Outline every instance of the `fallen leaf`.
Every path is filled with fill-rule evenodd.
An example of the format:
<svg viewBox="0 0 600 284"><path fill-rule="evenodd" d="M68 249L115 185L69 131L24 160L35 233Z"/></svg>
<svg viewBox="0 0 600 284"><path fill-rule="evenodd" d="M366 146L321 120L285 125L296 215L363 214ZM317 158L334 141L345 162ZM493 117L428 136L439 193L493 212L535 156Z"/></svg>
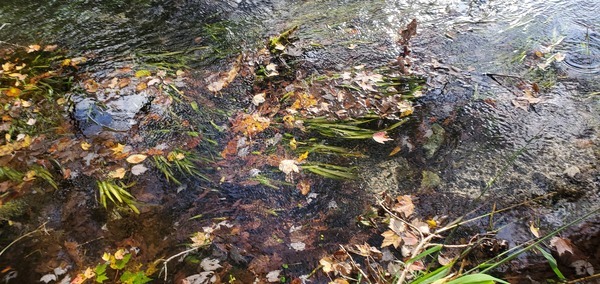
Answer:
<svg viewBox="0 0 600 284"><path fill-rule="evenodd" d="M84 141L80 143L80 148L81 146L82 150L86 151L90 149L92 145L89 143L85 141Z"/></svg>
<svg viewBox="0 0 600 284"><path fill-rule="evenodd" d="M574 252L572 244L570 240L558 237L553 237L550 241L550 245L554 247L557 251L559 255L560 256L568 252L572 254L574 254Z"/></svg>
<svg viewBox="0 0 600 284"><path fill-rule="evenodd" d="M392 230L388 230L381 234L384 238L384 239L381 246L382 248L388 246L392 245L395 247L393 248L398 248L402 242L402 238Z"/></svg>
<svg viewBox="0 0 600 284"><path fill-rule="evenodd" d="M125 146L125 145L118 143L118 144L110 149L113 151L113 155L118 155L123 153Z"/></svg>
<svg viewBox="0 0 600 284"><path fill-rule="evenodd" d="M21 93L22 91L18 88L13 87L9 87L8 89L4 91L5 95L9 97L18 97Z"/></svg>
<svg viewBox="0 0 600 284"><path fill-rule="evenodd" d="M540 236L539 228L535 226L534 222L530 222L530 224L529 228L531 233L537 238L541 237Z"/></svg>
<svg viewBox="0 0 600 284"><path fill-rule="evenodd" d="M275 271L270 271L266 276L268 282L280 282L280 276L281 270L273 270Z"/></svg>
<svg viewBox="0 0 600 284"><path fill-rule="evenodd" d="M265 93L259 93L253 97L252 102L255 106L258 106L264 102L265 102Z"/></svg>
<svg viewBox="0 0 600 284"><path fill-rule="evenodd" d="M397 154L397 153L401 151L401 146L396 146L389 154L388 156L393 156Z"/></svg>
<svg viewBox="0 0 600 284"><path fill-rule="evenodd" d="M594 268L590 262L583 260L577 260L572 263L568 266L575 268L576 274L580 276L585 275L594 275Z"/></svg>
<svg viewBox="0 0 600 284"><path fill-rule="evenodd" d="M290 247L295 250L298 251L304 251L306 247L306 244L302 242L293 242L295 243L290 243Z"/></svg>
<svg viewBox="0 0 600 284"><path fill-rule="evenodd" d="M182 284L202 284L215 283L217 280L216 275L214 275L214 272L210 271L206 271L208 272L204 272L197 274L196 274L189 276L182 280Z"/></svg>
<svg viewBox="0 0 600 284"><path fill-rule="evenodd" d="M123 168L119 168L113 171L110 171L108 175L111 178L120 179L124 178L125 174L126 174L126 170Z"/></svg>
<svg viewBox="0 0 600 284"><path fill-rule="evenodd" d="M30 45L26 48L26 52L29 53L30 53L41 50L41 46L36 44L34 45Z"/></svg>
<svg viewBox="0 0 600 284"><path fill-rule="evenodd" d="M222 267L219 263L219 260L217 259L206 258L201 261L200 266L203 270L208 271L214 271Z"/></svg>
<svg viewBox="0 0 600 284"><path fill-rule="evenodd" d="M136 165L131 168L131 173L134 175L140 175L144 173L148 170L143 164L138 164L140 165Z"/></svg>
<svg viewBox="0 0 600 284"><path fill-rule="evenodd" d="M412 201L412 197L409 195L405 195L397 197L396 202L392 209L397 212L404 214L405 218L413 214L414 210L414 205Z"/></svg>
<svg viewBox="0 0 600 284"><path fill-rule="evenodd" d="M147 89L148 85L144 82L140 82L136 87L136 91L142 91L146 89Z"/></svg>
<svg viewBox="0 0 600 284"><path fill-rule="evenodd" d="M133 154L135 155L131 155L125 160L129 163L133 164L137 164L143 162L147 157L146 155L140 154Z"/></svg>
<svg viewBox="0 0 600 284"><path fill-rule="evenodd" d="M291 174L293 172L299 173L299 167L297 166L297 162L294 160L281 160L279 164L279 169L287 175Z"/></svg>
<svg viewBox="0 0 600 284"><path fill-rule="evenodd" d="M381 132L377 132L373 134L372 138L377 142L383 144L387 141L393 141L393 139L389 138L386 133L387 132L383 131Z"/></svg>
<svg viewBox="0 0 600 284"><path fill-rule="evenodd" d="M94 93L98 91L99 87L98 83L96 82L92 79L87 79L89 80L84 81L84 88L87 92L92 93Z"/></svg>
<svg viewBox="0 0 600 284"><path fill-rule="evenodd" d="M52 52L56 50L58 47L58 45L47 45L46 47L45 45L44 51L48 52Z"/></svg>
<svg viewBox="0 0 600 284"><path fill-rule="evenodd" d="M310 192L311 186L311 182L307 180L301 180L297 185L297 189L299 189L302 195L306 195Z"/></svg>
<svg viewBox="0 0 600 284"><path fill-rule="evenodd" d="M151 76L151 72L148 70L139 70L135 72L135 76L136 78L140 78L144 77Z"/></svg>
<svg viewBox="0 0 600 284"><path fill-rule="evenodd" d="M42 276L40 280L38 281L41 282L48 283L52 281L56 281L57 279L56 275L54 274L47 274L43 276Z"/></svg>

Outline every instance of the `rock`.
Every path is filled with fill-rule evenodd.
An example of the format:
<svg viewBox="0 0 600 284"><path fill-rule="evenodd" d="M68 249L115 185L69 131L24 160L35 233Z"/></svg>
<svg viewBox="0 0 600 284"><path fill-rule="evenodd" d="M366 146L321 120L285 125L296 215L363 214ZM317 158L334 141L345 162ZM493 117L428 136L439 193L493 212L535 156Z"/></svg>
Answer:
<svg viewBox="0 0 600 284"><path fill-rule="evenodd" d="M426 154L426 158L432 158L439 149L443 143L445 139L445 130L438 124L433 124L429 133L427 134L428 138L427 142L423 145L423 149L424 149Z"/></svg>
<svg viewBox="0 0 600 284"><path fill-rule="evenodd" d="M424 190L428 190L437 188L441 183L441 179L440 178L437 174L430 171L423 171L422 174L421 189Z"/></svg>

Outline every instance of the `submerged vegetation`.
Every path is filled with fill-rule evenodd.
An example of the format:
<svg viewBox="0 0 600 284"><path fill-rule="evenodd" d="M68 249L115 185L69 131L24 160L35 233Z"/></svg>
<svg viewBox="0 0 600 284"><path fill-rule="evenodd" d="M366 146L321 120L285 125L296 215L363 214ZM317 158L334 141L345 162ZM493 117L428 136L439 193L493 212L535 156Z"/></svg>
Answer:
<svg viewBox="0 0 600 284"><path fill-rule="evenodd" d="M378 67L361 65L312 70L303 58L320 43L299 41L296 34L304 28L298 24L266 40L257 50L243 50L232 30L239 34L240 27L226 21L205 24L189 49L170 51L137 51L128 61L98 73L91 65L99 54L71 57L54 46L14 46L3 49L0 85L2 115L0 157L0 220L3 246L0 255L20 256L13 247L35 235L37 243L30 246L32 259L46 261L36 271L45 273L39 281L47 283L145 283L156 281L191 283L248 283L254 282L307 283L509 283L495 270L524 253L541 253L560 281L567 280L556 261L577 248L558 233L590 216L598 213L598 209L545 234L532 222L530 241L510 246L496 235L502 223L494 221L503 213L543 201L548 195L502 209L483 203L478 211L450 221L439 208L428 208L432 214L423 214L420 199L442 183L438 174L423 170L421 188L410 194L384 193L376 196L365 213L351 220L342 220L349 211L363 210L355 188L347 185L362 183L363 171L358 162L372 154L393 156L403 151L419 157L402 131L413 120L417 99L425 94L426 79L411 69L409 40L416 35L416 20L399 32L397 61ZM519 81L515 106L528 110L539 101L539 91L550 87L557 74L538 65L524 78L503 74L485 74L496 82ZM445 129L451 119L425 130L427 123L436 123L436 117L419 117L419 135L428 139L418 163L436 159L437 151L445 141ZM42 215L53 223L75 224L73 228L55 228L45 224L32 231L23 225ZM65 205L60 207L29 206L28 199L43 196ZM561 58L549 50L533 60L548 67ZM407 168L390 168L386 179L409 176ZM577 254L577 268L595 274L583 254ZM221 71L192 69L217 62L223 63ZM17 271L16 264L1 262L3 273ZM486 192L505 171L508 165L484 187ZM328 195L341 195L341 199L318 200ZM347 5L352 12L362 6L358 2ZM147 221L158 216L168 225ZM304 257L299 252L306 250L318 253ZM290 216L303 216L300 220L285 219ZM280 227L272 226L271 219L278 220ZM303 276L307 265L313 271Z"/></svg>

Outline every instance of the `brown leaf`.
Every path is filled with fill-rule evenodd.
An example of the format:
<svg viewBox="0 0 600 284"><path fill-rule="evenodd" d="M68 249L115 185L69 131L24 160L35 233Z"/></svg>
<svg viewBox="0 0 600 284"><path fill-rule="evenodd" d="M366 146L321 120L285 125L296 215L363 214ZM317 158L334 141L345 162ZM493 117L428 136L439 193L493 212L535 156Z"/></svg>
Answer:
<svg viewBox="0 0 600 284"><path fill-rule="evenodd" d="M143 82L139 83L136 87L136 91L142 91L146 89L147 89L148 86L147 85L145 82Z"/></svg>
<svg viewBox="0 0 600 284"><path fill-rule="evenodd" d="M97 82L96 83L93 79L89 79L84 82L84 88L87 92L92 93L94 93L98 91L99 86Z"/></svg>
<svg viewBox="0 0 600 284"><path fill-rule="evenodd" d="M388 246L392 245L395 247L393 248L398 248L402 242L402 238L392 230L388 230L381 234L384 238L384 239L381 246L382 248Z"/></svg>
<svg viewBox="0 0 600 284"><path fill-rule="evenodd" d="M558 237L553 237L550 241L550 245L556 249L559 255L560 256L561 256L567 252L571 253L569 254L574 254L573 245L570 240Z"/></svg>
<svg viewBox="0 0 600 284"><path fill-rule="evenodd" d="M404 214L405 218L413 214L414 212L414 205L412 201L412 197L409 195L405 195L397 197L397 202L393 207L392 209L397 212Z"/></svg>
<svg viewBox="0 0 600 284"><path fill-rule="evenodd" d="M400 33L401 39L397 42L402 45L407 45L410 40L416 33L417 27L417 23L416 19L413 19L406 27L406 28L401 31Z"/></svg>

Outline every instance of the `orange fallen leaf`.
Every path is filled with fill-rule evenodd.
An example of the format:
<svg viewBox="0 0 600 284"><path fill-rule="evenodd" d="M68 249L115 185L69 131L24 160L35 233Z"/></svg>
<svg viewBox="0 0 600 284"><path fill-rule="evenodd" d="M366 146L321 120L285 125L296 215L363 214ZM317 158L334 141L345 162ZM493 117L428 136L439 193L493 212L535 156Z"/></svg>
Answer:
<svg viewBox="0 0 600 284"><path fill-rule="evenodd" d="M6 96L11 97L18 97L21 93L22 92L19 88L11 87L5 91Z"/></svg>
<svg viewBox="0 0 600 284"><path fill-rule="evenodd" d="M145 82L143 82L139 83L136 87L136 91L142 91L146 89L147 89L148 86L147 85Z"/></svg>

